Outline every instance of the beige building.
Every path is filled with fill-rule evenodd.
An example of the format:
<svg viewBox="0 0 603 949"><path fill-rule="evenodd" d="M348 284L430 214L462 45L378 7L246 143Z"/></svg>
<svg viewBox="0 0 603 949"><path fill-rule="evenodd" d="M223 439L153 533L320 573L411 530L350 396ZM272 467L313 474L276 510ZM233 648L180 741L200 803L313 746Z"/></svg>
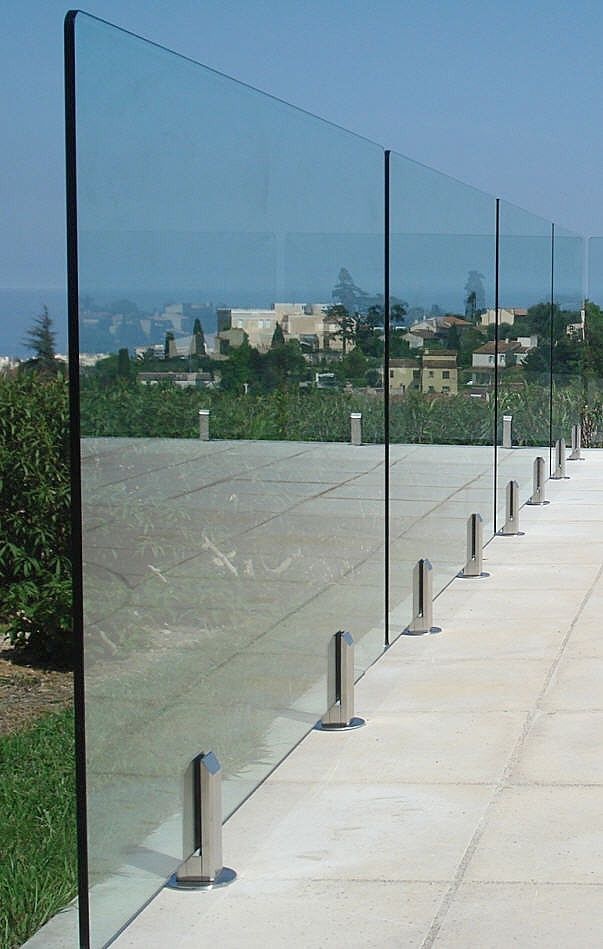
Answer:
<svg viewBox="0 0 603 949"><path fill-rule="evenodd" d="M496 361L499 369L509 368L517 363L517 355L522 353L525 348L520 341L511 340L513 341L501 340L498 344L498 357ZM474 350L472 357L472 368L480 370L490 369L493 370L495 365L496 344L493 340Z"/></svg>
<svg viewBox="0 0 603 949"><path fill-rule="evenodd" d="M321 351L328 350L339 352L343 350L343 338L338 335L339 325L327 316L327 306L320 304L307 304L303 313L289 313L284 316L281 325L285 339L297 339L304 348L311 351Z"/></svg>
<svg viewBox="0 0 603 949"><path fill-rule="evenodd" d="M457 356L456 352L443 350L431 352L427 352L423 355L421 375L421 389L423 393L431 394L458 395L458 379Z"/></svg>
<svg viewBox="0 0 603 949"><path fill-rule="evenodd" d="M343 339L338 335L339 325L327 315L329 304L319 303L302 304L298 303L276 303L269 309L248 309L238 308L218 310L218 328L220 335L227 330L243 330L247 335L250 345L264 352L269 350L277 323L281 326L285 341L297 339L306 351L316 352L328 349L337 352L343 349Z"/></svg>
<svg viewBox="0 0 603 949"><path fill-rule="evenodd" d="M435 332L432 328L423 326L412 327L408 332L403 335L403 340L407 342L411 350L416 349L421 349L426 345L433 344L436 340L436 336Z"/></svg>
<svg viewBox="0 0 603 949"><path fill-rule="evenodd" d="M524 308L499 308L499 325L503 324L514 325L515 319L527 316L527 310ZM496 324L496 309L490 308L480 315L481 327L487 327Z"/></svg>
<svg viewBox="0 0 603 949"><path fill-rule="evenodd" d="M421 367L418 361L406 358L393 358L389 360L389 385L390 395L403 394L411 389L421 389Z"/></svg>
<svg viewBox="0 0 603 949"><path fill-rule="evenodd" d="M267 351L270 346L278 318L273 309L219 309L217 313L219 334L232 330L241 330L246 334L250 345L261 351Z"/></svg>
<svg viewBox="0 0 603 949"><path fill-rule="evenodd" d="M216 345L217 351L214 355L214 358L226 357L231 349L236 349L243 345L245 338L245 332L241 329L225 329L218 333L216 337Z"/></svg>

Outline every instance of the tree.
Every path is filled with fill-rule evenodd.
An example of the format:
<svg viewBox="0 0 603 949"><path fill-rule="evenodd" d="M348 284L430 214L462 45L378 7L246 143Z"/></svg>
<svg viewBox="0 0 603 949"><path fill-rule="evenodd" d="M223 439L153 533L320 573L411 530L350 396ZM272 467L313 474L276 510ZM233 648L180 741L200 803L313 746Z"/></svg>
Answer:
<svg viewBox="0 0 603 949"><path fill-rule="evenodd" d="M164 352L165 358L170 358L172 346L171 345L175 338L173 332L167 331L165 335Z"/></svg>
<svg viewBox="0 0 603 949"><path fill-rule="evenodd" d="M350 312L354 312L365 308L370 304L371 300L370 296L366 292L356 285L349 271L345 268L341 268L338 275L338 280L332 292L332 298L335 303L340 305Z"/></svg>
<svg viewBox="0 0 603 949"><path fill-rule="evenodd" d="M26 365L47 374L56 375L59 369L55 356L55 339L56 335L52 329L52 320L45 305L42 314L36 318L34 325L27 333L23 345L32 350L34 354L33 358L27 361Z"/></svg>
<svg viewBox="0 0 603 949"><path fill-rule="evenodd" d="M587 300L585 304L585 341L584 366L586 374L593 378L603 378L603 312L599 306Z"/></svg>
<svg viewBox="0 0 603 949"><path fill-rule="evenodd" d="M356 385L363 385L366 380L366 376L367 372L371 367L367 358L359 348L355 348L343 358L340 364L335 368L335 372L342 382L349 381Z"/></svg>
<svg viewBox="0 0 603 949"><path fill-rule="evenodd" d="M292 339L286 343L272 347L267 353L262 356L262 379L264 388L268 390L277 388L283 390L292 384L297 385L307 375L307 364L298 341Z"/></svg>
<svg viewBox="0 0 603 949"><path fill-rule="evenodd" d="M505 340L512 337L515 338L522 335L530 335L528 331L523 332L518 320L517 319L513 325L506 323L498 323L498 337L499 341ZM491 323L486 327L487 339L490 341L495 341L497 334L497 328L495 323Z"/></svg>
<svg viewBox="0 0 603 949"><path fill-rule="evenodd" d="M390 309L390 325L395 326L404 325L405 320L404 319L407 313L407 304L403 302L393 304Z"/></svg>
<svg viewBox="0 0 603 949"><path fill-rule="evenodd" d="M126 348L120 348L118 352L117 375L122 378L130 378L131 372L131 364L128 349Z"/></svg>
<svg viewBox="0 0 603 949"><path fill-rule="evenodd" d="M582 378L584 363L584 346L581 340L571 337L565 333L554 343L553 354L553 374L564 377Z"/></svg>
<svg viewBox="0 0 603 949"><path fill-rule="evenodd" d="M365 314L357 314L356 321L355 344L365 355L379 358L383 355L384 349L383 337L384 333L384 312L383 307L376 305L370 306Z"/></svg>
<svg viewBox="0 0 603 949"><path fill-rule="evenodd" d="M206 356L206 347L203 329L199 318L195 318L193 326L192 355L197 356Z"/></svg>
<svg viewBox="0 0 603 949"><path fill-rule="evenodd" d="M262 375L262 355L255 348L250 346L246 334L240 347L230 347L227 359L219 363L222 381L221 388L225 390L240 393L244 390L245 384L253 388L261 385Z"/></svg>
<svg viewBox="0 0 603 949"><path fill-rule="evenodd" d="M480 313L486 310L486 302L485 291L483 282L485 278L483 274L472 269L468 274L467 280L465 286L465 318L471 321L475 322Z"/></svg>
<svg viewBox="0 0 603 949"><path fill-rule="evenodd" d="M345 357L347 350L347 345L349 342L354 343L356 335L356 322L345 306L341 304L338 304L327 308L327 320L337 323L338 328L333 335L342 339L342 352Z"/></svg>
<svg viewBox="0 0 603 949"><path fill-rule="evenodd" d="M461 345L461 335L458 327L456 323L452 323L449 327L447 332L446 345L447 349L460 353Z"/></svg>
<svg viewBox="0 0 603 949"><path fill-rule="evenodd" d="M403 338L403 334L399 332L391 333L389 351L390 358L398 358L411 357L412 355L409 343Z"/></svg>
<svg viewBox="0 0 603 949"><path fill-rule="evenodd" d="M368 308L365 314L358 318L363 324L373 330L378 330L380 331L384 329L384 308L379 305L373 305Z"/></svg>
<svg viewBox="0 0 603 949"><path fill-rule="evenodd" d="M283 331L281 325L277 320L273 334L271 342L271 350L281 346L285 345L285 340Z"/></svg>
<svg viewBox="0 0 603 949"><path fill-rule="evenodd" d="M547 375L550 371L550 344L543 345L539 343L537 347L529 351L523 364L525 373L529 376L536 377Z"/></svg>
<svg viewBox="0 0 603 949"><path fill-rule="evenodd" d="M461 333L460 344L460 349L458 362L459 368L469 368L472 364L472 356L474 351L484 343L484 337L480 331L475 327L468 327Z"/></svg>

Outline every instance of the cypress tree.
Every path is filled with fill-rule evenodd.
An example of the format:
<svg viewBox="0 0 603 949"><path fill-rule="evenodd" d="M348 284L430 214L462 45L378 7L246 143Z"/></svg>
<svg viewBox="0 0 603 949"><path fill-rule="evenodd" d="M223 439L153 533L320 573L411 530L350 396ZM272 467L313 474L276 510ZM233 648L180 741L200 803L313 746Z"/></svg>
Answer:
<svg viewBox="0 0 603 949"><path fill-rule="evenodd" d="M271 349L276 348L285 344L284 334L281 326L277 320L277 322L273 334L271 342Z"/></svg>
<svg viewBox="0 0 603 949"><path fill-rule="evenodd" d="M131 366L128 349L126 348L120 348L118 352L118 356L117 375L122 378L130 378Z"/></svg>
<svg viewBox="0 0 603 949"><path fill-rule="evenodd" d="M193 327L193 341L192 354L196 356L206 356L206 348L203 328L199 318L196 318Z"/></svg>
<svg viewBox="0 0 603 949"><path fill-rule="evenodd" d="M33 351L34 355L32 359L27 362L29 366L50 374L57 375L58 367L55 357L55 341L56 335L52 329L52 320L49 315L48 308L44 305L42 314L36 318L34 325L27 333L23 345Z"/></svg>

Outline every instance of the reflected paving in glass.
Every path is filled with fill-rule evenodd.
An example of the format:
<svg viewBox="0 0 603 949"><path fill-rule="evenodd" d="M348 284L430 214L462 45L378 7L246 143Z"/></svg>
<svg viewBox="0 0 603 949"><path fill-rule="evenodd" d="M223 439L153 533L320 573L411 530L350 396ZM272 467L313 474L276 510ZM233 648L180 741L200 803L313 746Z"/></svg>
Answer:
<svg viewBox="0 0 603 949"><path fill-rule="evenodd" d="M76 15L76 67L81 398L88 841L92 942L102 946L189 855L183 847L182 786L190 761L201 752L214 751L223 766L224 815L230 815L326 711L327 650L332 634L343 628L354 636L357 677L383 652L385 638L383 364L384 341L383 148L95 19Z"/></svg>
<svg viewBox="0 0 603 949"><path fill-rule="evenodd" d="M551 311L553 232L551 223L501 200L500 205L499 250L500 256L499 281L498 430L497 437L497 494L498 526L502 526L505 518L507 485L515 480L519 487L519 498L521 505L532 496L534 462L537 457L543 457L549 471L551 430L550 421ZM510 445L503 440L504 416L510 419Z"/></svg>
<svg viewBox="0 0 603 949"><path fill-rule="evenodd" d="M389 417L390 463L390 616L392 637L404 631L412 615L411 593L413 568L420 558L428 558L433 567L435 595L457 575L466 558L467 519L473 514L482 515L485 539L493 532L494 430L493 382L487 354L493 313L495 277L495 198L393 153L391 157L391 195Z"/></svg>
<svg viewBox="0 0 603 949"><path fill-rule="evenodd" d="M223 767L223 815L228 818L327 711L327 654L335 632L353 635L356 680L411 623L415 564L428 558L435 598L467 562L468 519L480 514L485 542L504 524L507 483L518 481L520 505L530 497L535 457L550 461L551 442L580 422L586 446L601 438L600 382L581 359L592 303L584 305L584 243L581 237L86 14L74 19L77 152L77 271L69 274L80 295L70 314L72 341L79 342L83 553L84 669L91 946L105 946L191 853L184 786L193 758L212 750ZM603 238L589 242L591 287L603 286Z"/></svg>

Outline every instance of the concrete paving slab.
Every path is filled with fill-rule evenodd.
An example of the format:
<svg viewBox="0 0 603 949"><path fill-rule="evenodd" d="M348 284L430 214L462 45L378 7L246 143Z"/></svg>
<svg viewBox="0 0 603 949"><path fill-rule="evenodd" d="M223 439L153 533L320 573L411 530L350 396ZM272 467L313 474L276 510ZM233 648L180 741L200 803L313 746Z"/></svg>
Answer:
<svg viewBox="0 0 603 949"><path fill-rule="evenodd" d="M522 749L521 755L510 774L509 781L514 784L545 784L586 785L603 784L603 756L601 752L601 740L603 733L603 712L586 711L539 713L533 720Z"/></svg>
<svg viewBox="0 0 603 949"><path fill-rule="evenodd" d="M224 858L240 872L239 881L226 891L205 894L162 892L115 943L126 946L193 946L209 940L224 945L284 946L303 933L304 945L449 946L549 945L590 944L591 918L601 924L590 895L603 888L603 775L597 752L603 720L599 618L603 600L603 541L597 540L598 503L603 501L603 453L591 453L566 482L548 483L550 506L522 509L523 538L496 538L486 547L487 582L454 580L434 602L434 618L444 632L426 637L401 637L356 685L356 711L367 719L367 727L341 735L311 733L224 825ZM211 444L211 464L220 463L224 481L203 487L196 470L203 445L157 456L149 485L174 476L188 514L200 498L225 505L229 517L237 512L226 499L239 492L242 516L264 513L297 525L294 546L276 524L259 543L262 527L243 524L243 532L217 552L184 544L190 553L168 569L168 577L211 580L213 569L220 612L254 634L231 639L237 650L228 655L228 635L206 639L203 656L219 667L207 695L218 695L247 678L223 720L219 737L229 758L225 791L229 813L311 724L313 710L322 702L325 638L344 622L358 627L357 674L382 652L382 545L356 541L358 523L370 524L382 504L383 474L380 446L323 446L265 444ZM487 499L490 488L492 451L454 446L392 446L396 544L392 566L393 635L409 619L410 556L431 537L431 520L449 528L436 568L438 589L461 567L464 551L463 505ZM200 702L194 667L203 657L186 646L187 608L170 634L188 687L184 695L169 692L175 654L166 665L166 701L162 707L161 663L149 682L157 685L145 706L131 693L132 734L159 735L158 746L183 751L175 737L183 721L191 732L211 704ZM158 866L179 832L178 815L171 813L145 844L149 865ZM123 597L122 581L143 610L147 607L135 556L109 585ZM500 478L524 471L526 484L537 449L500 454ZM119 783L132 814L144 788L144 767L131 749L134 772ZM148 758L160 797L170 802L169 765L157 749ZM98 459L89 458L98 485L119 457L100 444ZM414 503L427 518L404 548L405 524ZM273 606L288 608L270 630L254 629L255 619ZM124 485L145 472L136 453L153 447L135 445ZM340 544L316 543L341 516L348 522L335 530ZM246 757L235 741L249 732L258 754ZM244 582L232 587L233 605L226 604L233 566ZM336 942L328 943L324 921L338 927ZM108 694L100 734L110 718L112 695ZM94 523L104 524L104 493ZM137 497L130 483L118 497ZM309 600L297 595L306 583ZM188 596L185 582L173 588Z"/></svg>
<svg viewBox="0 0 603 949"><path fill-rule="evenodd" d="M427 658L421 662L407 662L402 650L406 637L401 637L387 655L387 661L379 671L379 680L374 687L374 709L392 712L429 711L468 711L477 709L495 711L531 709L546 680L541 659L521 659L511 665L506 659L484 660L438 661ZM434 637L424 637L428 643Z"/></svg>
<svg viewBox="0 0 603 949"><path fill-rule="evenodd" d="M589 656L585 658L564 657L561 661L542 701L542 708L549 711L560 710L580 710L603 711L603 690L601 686L603 679L603 659Z"/></svg>
<svg viewBox="0 0 603 949"><path fill-rule="evenodd" d="M491 661L502 660L509 662L523 659L542 660L548 657L552 661L560 646L568 628L552 624L536 625L528 620L524 625L484 613L479 620L475 617L458 617L451 615L447 609L435 609L434 621L442 625L442 633L438 635L437 646L435 640L429 656L418 641L419 637L405 636L402 644L406 660L431 662L473 660Z"/></svg>
<svg viewBox="0 0 603 949"><path fill-rule="evenodd" d="M544 786L504 788L494 802L489 812L485 828L467 868L464 879L469 882L483 881L576 884L603 884L603 787L558 787Z"/></svg>
<svg viewBox="0 0 603 949"><path fill-rule="evenodd" d="M260 788L226 825L224 840L225 860L245 868L245 876L260 880L273 879L275 855L279 854L282 879L444 881L454 873L471 838L475 823L484 813L492 794L491 786L425 785L366 783L328 786L314 781L308 794L308 782L279 782L276 776ZM271 815L269 829L266 825L267 812Z"/></svg>
<svg viewBox="0 0 603 949"><path fill-rule="evenodd" d="M600 945L603 928L603 887L595 885L581 886L519 883L511 884L486 883L482 884L464 883L460 888L437 935L434 945L441 949L468 949L474 947L481 949L560 949L564 947L595 947Z"/></svg>
<svg viewBox="0 0 603 949"><path fill-rule="evenodd" d="M420 947L432 916L442 897L444 886L436 884L361 881L297 882L273 880L263 881L260 888L256 882L242 879L236 884L239 890L236 907L231 906L231 890L207 894L211 899L199 899L199 894L184 894L192 905L184 921L180 914L181 894L163 893L157 917L136 936L126 931L114 944L121 949L141 945L140 938L147 949L165 949L170 945L181 949L196 949L201 943L232 949L239 949L243 945L248 949L288 949L292 946L302 946L308 949L340 949L343 939L348 949L379 949L386 946ZM270 936L266 932L266 908L270 906ZM244 936L240 929L244 919Z"/></svg>
<svg viewBox="0 0 603 949"><path fill-rule="evenodd" d="M499 781L515 744L524 716L522 712L460 712L455 714L406 712L403 716L371 711L370 694L364 678L358 685L356 692L356 712L367 716L369 727L337 736L317 732L310 735L296 754L289 756L278 769L278 781L322 781L325 785L369 782L424 784L493 784Z"/></svg>

